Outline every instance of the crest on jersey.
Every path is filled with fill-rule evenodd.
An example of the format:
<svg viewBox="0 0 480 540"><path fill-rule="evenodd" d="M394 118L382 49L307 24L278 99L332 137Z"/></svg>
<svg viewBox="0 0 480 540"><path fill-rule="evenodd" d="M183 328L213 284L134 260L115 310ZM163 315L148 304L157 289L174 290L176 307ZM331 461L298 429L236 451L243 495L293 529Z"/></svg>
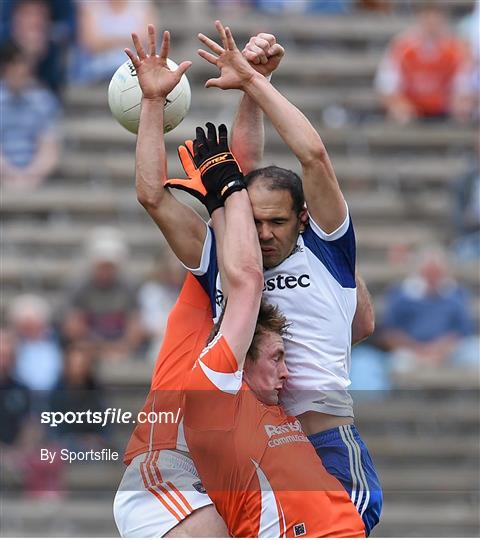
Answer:
<svg viewBox="0 0 480 540"><path fill-rule="evenodd" d="M302 536L306 534L306 528L305 523L300 523L293 526L294 536L297 537Z"/></svg>
<svg viewBox="0 0 480 540"><path fill-rule="evenodd" d="M201 481L199 481L192 484L192 485L194 489L198 492L202 494L206 494L206 490L203 485Z"/></svg>

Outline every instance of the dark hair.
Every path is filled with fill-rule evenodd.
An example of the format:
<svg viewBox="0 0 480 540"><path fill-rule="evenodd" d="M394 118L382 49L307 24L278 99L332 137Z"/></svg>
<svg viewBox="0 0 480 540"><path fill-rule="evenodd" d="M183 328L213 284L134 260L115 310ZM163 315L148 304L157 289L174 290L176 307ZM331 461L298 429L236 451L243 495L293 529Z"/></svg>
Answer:
<svg viewBox="0 0 480 540"><path fill-rule="evenodd" d="M17 61L22 60L23 56L21 49L12 41L9 40L3 44L0 48L0 70L2 70L2 76L4 70L6 66L16 62Z"/></svg>
<svg viewBox="0 0 480 540"><path fill-rule="evenodd" d="M259 352L259 344L262 336L267 332L273 332L283 337L287 332L289 324L280 309L276 305L269 304L262 299L257 319L257 323L250 347L247 352L247 356L253 361L257 359ZM224 316L226 305L219 319L215 324L207 340L207 345L213 340L218 333Z"/></svg>
<svg viewBox="0 0 480 540"><path fill-rule="evenodd" d="M303 190L301 178L293 171L272 165L270 166L254 170L249 173L245 176L245 182L248 187L258 180L262 180L267 189L272 190L285 190L290 193L294 210L297 215L304 209L305 200Z"/></svg>

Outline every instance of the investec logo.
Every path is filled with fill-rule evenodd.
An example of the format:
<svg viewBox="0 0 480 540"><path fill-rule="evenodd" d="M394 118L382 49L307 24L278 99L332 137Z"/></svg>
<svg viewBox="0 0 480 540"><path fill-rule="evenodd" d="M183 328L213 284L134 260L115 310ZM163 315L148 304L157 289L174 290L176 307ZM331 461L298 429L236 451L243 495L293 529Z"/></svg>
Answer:
<svg viewBox="0 0 480 540"><path fill-rule="evenodd" d="M285 289L293 289L297 287L306 288L310 286L310 276L307 274L303 274L299 276L278 274L274 277L268 279L264 281L264 286L263 291L272 291L278 289L282 290Z"/></svg>
<svg viewBox="0 0 480 540"><path fill-rule="evenodd" d="M293 442L308 442L307 437L303 434L300 422L301 421L297 420L294 422L290 422L280 425L275 425L265 424L264 427L269 440L268 444L271 448L279 445Z"/></svg>

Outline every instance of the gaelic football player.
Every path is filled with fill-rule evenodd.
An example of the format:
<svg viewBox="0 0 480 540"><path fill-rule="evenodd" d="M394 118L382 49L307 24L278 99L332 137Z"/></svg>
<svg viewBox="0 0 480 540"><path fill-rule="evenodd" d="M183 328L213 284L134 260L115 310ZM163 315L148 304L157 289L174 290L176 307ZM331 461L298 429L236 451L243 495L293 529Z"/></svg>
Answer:
<svg viewBox="0 0 480 540"><path fill-rule="evenodd" d="M357 287L355 271L356 246L354 232L348 209L323 142L306 117L271 85L267 78L254 69L235 46L230 32L217 20L216 25L222 45L201 34L198 39L212 51L199 50L200 56L220 69L220 77L207 81L206 87L243 90L244 94L232 137L232 152L245 159L239 163L248 173L245 177L263 257L264 277L264 298L281 309L291 326L286 341L286 357L290 376L281 394L281 402L288 414L297 416L327 469L341 481L364 521L367 535L378 522L382 504L381 486L367 448L354 425L352 401L348 392L353 320L356 313L362 323L353 326L353 342L366 335L359 329L372 327L365 289ZM205 231L203 223L194 223L192 217L189 241L178 235L176 248L180 258L202 281L219 304L223 297L214 250L212 230ZM290 171L275 166L251 171L252 159L245 156L261 153L253 148L252 139L262 148L262 110L301 164L303 180ZM273 39L256 40L256 46L263 51L262 65L266 65ZM188 189L188 181L179 182L174 180L166 184Z"/></svg>
<svg viewBox="0 0 480 540"><path fill-rule="evenodd" d="M200 172L207 195L211 194L224 204L224 211L218 208L213 214L215 224L218 212L224 217L224 225L217 235L217 252L221 254L222 282L227 285L228 297L221 319L185 383L184 429L187 443L204 485L233 537L365 537L363 521L339 481L327 473L296 418L287 415L279 404L279 394L288 378L282 336L287 326L286 319L276 307L261 302L263 284L262 257L251 206L241 171L228 148L226 127L220 125L218 137L213 124L208 124L208 137L197 127L197 138L193 146L193 159Z"/></svg>

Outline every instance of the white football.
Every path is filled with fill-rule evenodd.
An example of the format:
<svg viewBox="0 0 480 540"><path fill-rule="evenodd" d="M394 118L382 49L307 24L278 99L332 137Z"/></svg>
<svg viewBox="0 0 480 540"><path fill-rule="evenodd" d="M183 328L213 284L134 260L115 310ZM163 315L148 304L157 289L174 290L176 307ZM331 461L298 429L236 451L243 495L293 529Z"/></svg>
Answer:
<svg viewBox="0 0 480 540"><path fill-rule="evenodd" d="M135 68L129 59L117 69L112 78L108 90L108 101L111 112L118 122L129 131L136 134L138 130L142 92L137 77ZM185 73L175 88L168 94L164 109L164 132L167 133L175 128L184 118L188 112L191 100L191 92L188 80ZM171 60L167 59L168 68L174 70L179 66Z"/></svg>

